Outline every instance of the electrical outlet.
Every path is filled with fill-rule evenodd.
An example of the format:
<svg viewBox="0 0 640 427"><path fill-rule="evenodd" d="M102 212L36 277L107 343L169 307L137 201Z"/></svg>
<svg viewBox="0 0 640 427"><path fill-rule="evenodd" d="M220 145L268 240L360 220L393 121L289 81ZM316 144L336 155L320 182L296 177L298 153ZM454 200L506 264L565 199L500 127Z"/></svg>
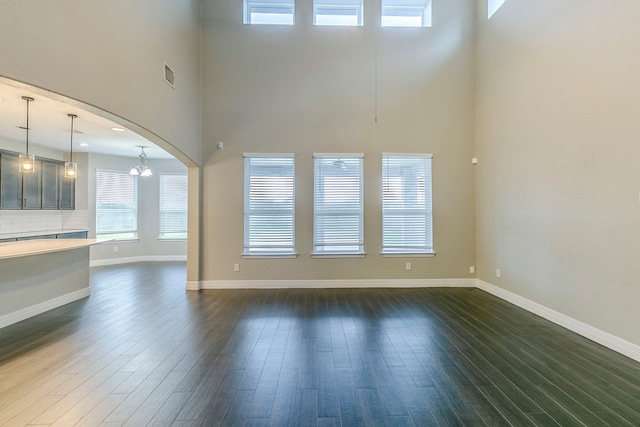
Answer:
<svg viewBox="0 0 640 427"><path fill-rule="evenodd" d="M119 249L118 246L114 246L113 248L113 252L116 253L120 250Z"/></svg>
<svg viewBox="0 0 640 427"><path fill-rule="evenodd" d="M239 272L240 270L240 264L236 264L238 263L234 264L234 270L235 272Z"/></svg>
<svg viewBox="0 0 640 427"><path fill-rule="evenodd" d="M501 271L500 269L496 269L496 277L499 278L501 277Z"/></svg>
<svg viewBox="0 0 640 427"><path fill-rule="evenodd" d="M469 268L469 272L470 274L474 274L475 272L475 266L470 266Z"/></svg>
<svg viewBox="0 0 640 427"><path fill-rule="evenodd" d="M406 272L407 271L411 271L412 269L412 264L409 262L408 261L405 265Z"/></svg>

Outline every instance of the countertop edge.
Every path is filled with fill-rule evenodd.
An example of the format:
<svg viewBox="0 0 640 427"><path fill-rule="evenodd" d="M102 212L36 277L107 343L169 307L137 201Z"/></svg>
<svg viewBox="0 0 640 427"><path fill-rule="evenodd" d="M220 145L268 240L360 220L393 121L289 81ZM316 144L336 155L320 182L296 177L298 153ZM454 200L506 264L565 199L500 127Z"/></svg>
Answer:
<svg viewBox="0 0 640 427"><path fill-rule="evenodd" d="M36 255L58 252L88 247L99 244L111 241L105 240L98 241L95 239L37 239L30 240L0 243L0 260Z"/></svg>

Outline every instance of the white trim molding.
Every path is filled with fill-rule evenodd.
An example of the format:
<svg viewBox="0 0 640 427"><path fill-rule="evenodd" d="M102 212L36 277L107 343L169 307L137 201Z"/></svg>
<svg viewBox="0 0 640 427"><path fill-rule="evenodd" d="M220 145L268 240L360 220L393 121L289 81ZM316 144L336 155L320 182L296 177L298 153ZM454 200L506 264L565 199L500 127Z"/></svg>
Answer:
<svg viewBox="0 0 640 427"><path fill-rule="evenodd" d="M197 291L201 289L201 286L199 281L187 281L186 284L186 290L189 291Z"/></svg>
<svg viewBox="0 0 640 427"><path fill-rule="evenodd" d="M637 345L587 324L570 317L523 297L487 282L477 279L477 287L482 290L548 320L595 342L635 360L640 362L640 346Z"/></svg>
<svg viewBox="0 0 640 427"><path fill-rule="evenodd" d="M303 288L307 289L332 288L417 288L440 287L457 288L462 287L471 288L475 287L475 279L346 279L342 280L220 280L200 281L196 286L196 282L187 282L188 290L207 289L272 289Z"/></svg>
<svg viewBox="0 0 640 427"><path fill-rule="evenodd" d="M19 322L62 306L89 296L90 294L90 289L87 285L87 287L34 305L2 316L0 316L0 329Z"/></svg>
<svg viewBox="0 0 640 427"><path fill-rule="evenodd" d="M113 265L134 263L143 262L163 262L182 261L186 262L187 258L186 255L160 255L156 256L139 256L119 258L108 259L94 260L90 261L90 267L106 266Z"/></svg>

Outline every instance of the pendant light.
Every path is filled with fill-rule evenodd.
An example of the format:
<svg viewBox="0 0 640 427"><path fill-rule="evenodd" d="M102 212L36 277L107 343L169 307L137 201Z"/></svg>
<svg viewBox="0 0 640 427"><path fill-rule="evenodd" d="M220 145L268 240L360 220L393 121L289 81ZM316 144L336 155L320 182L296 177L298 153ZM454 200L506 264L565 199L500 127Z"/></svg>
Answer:
<svg viewBox="0 0 640 427"><path fill-rule="evenodd" d="M78 116L74 114L67 114L71 119L70 145L70 162L65 162L64 171L64 177L66 178L75 179L77 175L77 163L73 161L73 144L74 120Z"/></svg>
<svg viewBox="0 0 640 427"><path fill-rule="evenodd" d="M19 154L19 172L24 173L35 173L35 156L29 154L29 103L34 101L34 99L27 96L23 96L22 99L26 101L27 105L26 126L26 154Z"/></svg>
<svg viewBox="0 0 640 427"><path fill-rule="evenodd" d="M132 167L129 173L130 175L139 176L145 177L152 176L152 172L150 168L147 163L147 157L144 151L145 146L139 146L141 149L141 154L139 155L140 163L137 165Z"/></svg>

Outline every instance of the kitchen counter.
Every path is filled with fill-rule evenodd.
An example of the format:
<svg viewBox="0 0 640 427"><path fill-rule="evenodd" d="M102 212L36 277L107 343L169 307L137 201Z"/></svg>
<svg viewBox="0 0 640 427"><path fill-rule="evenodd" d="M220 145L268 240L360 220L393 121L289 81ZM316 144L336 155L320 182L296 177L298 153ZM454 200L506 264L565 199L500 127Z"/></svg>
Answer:
<svg viewBox="0 0 640 427"><path fill-rule="evenodd" d="M27 240L21 241L0 243L0 259L5 259L28 256L69 250L86 247L105 242L94 239L42 239L40 240Z"/></svg>
<svg viewBox="0 0 640 427"><path fill-rule="evenodd" d="M100 243L93 239L37 239L0 243L0 328L4 327L89 296L90 295L89 274L90 246Z"/></svg>

